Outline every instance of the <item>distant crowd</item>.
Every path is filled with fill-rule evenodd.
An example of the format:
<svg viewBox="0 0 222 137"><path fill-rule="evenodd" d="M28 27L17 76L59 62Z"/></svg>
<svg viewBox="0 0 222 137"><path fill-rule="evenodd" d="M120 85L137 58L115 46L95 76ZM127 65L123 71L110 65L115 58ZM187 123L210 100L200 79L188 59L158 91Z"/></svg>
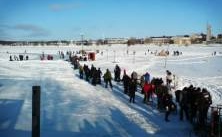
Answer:
<svg viewBox="0 0 222 137"><path fill-rule="evenodd" d="M20 56L14 55L15 56L10 55L9 60L10 61L18 61L29 60L29 56L28 55L24 56L26 55L18 55Z"/></svg>

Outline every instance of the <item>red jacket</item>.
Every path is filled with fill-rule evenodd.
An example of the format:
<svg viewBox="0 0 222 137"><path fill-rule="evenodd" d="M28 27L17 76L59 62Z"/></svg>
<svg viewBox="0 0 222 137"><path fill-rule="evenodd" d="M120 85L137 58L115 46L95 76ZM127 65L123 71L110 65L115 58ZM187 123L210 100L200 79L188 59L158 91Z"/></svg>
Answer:
<svg viewBox="0 0 222 137"><path fill-rule="evenodd" d="M145 83L143 87L143 89L145 93L152 92L153 91L153 87L152 84Z"/></svg>

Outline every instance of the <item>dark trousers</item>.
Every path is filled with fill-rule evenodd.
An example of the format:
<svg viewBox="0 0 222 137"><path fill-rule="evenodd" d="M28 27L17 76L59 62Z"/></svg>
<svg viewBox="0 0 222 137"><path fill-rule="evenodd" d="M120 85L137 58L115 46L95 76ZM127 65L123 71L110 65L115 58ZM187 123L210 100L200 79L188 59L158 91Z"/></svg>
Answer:
<svg viewBox="0 0 222 137"><path fill-rule="evenodd" d="M80 72L80 79L83 79L83 72Z"/></svg>
<svg viewBox="0 0 222 137"><path fill-rule="evenodd" d="M149 92L148 93L144 93L144 97L143 102L145 103L150 101L150 97L151 97L151 101L152 101L152 97L151 94L153 93Z"/></svg>
<svg viewBox="0 0 222 137"><path fill-rule="evenodd" d="M188 107L185 105L180 105L180 120L183 120L183 113L185 113L186 119L189 120Z"/></svg>
<svg viewBox="0 0 222 137"><path fill-rule="evenodd" d="M202 127L204 127L206 125L207 119L208 107L203 107L199 112L199 117L198 115L199 119L199 122Z"/></svg>
<svg viewBox="0 0 222 137"><path fill-rule="evenodd" d="M96 84L96 78L93 77L92 80L92 85L96 86L97 82Z"/></svg>
<svg viewBox="0 0 222 137"><path fill-rule="evenodd" d="M101 78L98 78L97 81L98 84L101 84Z"/></svg>
<svg viewBox="0 0 222 137"><path fill-rule="evenodd" d="M87 82L88 80L89 82L89 74L86 74L86 78L85 76Z"/></svg>
<svg viewBox="0 0 222 137"><path fill-rule="evenodd" d="M169 117L171 110L169 108L167 111L166 109L165 116L165 121L169 121L168 117Z"/></svg>
<svg viewBox="0 0 222 137"><path fill-rule="evenodd" d="M126 84L124 84L124 93L127 94L129 89L129 86Z"/></svg>
<svg viewBox="0 0 222 137"><path fill-rule="evenodd" d="M134 104L135 102L135 92L130 92L130 99L129 101L131 104L132 100Z"/></svg>
<svg viewBox="0 0 222 137"><path fill-rule="evenodd" d="M115 75L114 80L118 82L120 82L121 78L120 80L120 74L119 73L115 73Z"/></svg>
<svg viewBox="0 0 222 137"><path fill-rule="evenodd" d="M144 93L144 96L143 103L147 103L148 99L148 94L146 93Z"/></svg>
<svg viewBox="0 0 222 137"><path fill-rule="evenodd" d="M161 110L165 109L164 108L164 106L162 96L157 96L157 108Z"/></svg>
<svg viewBox="0 0 222 137"><path fill-rule="evenodd" d="M108 82L111 88L113 87L112 84L111 80L105 80L105 85L106 83L105 88L109 87L108 86Z"/></svg>

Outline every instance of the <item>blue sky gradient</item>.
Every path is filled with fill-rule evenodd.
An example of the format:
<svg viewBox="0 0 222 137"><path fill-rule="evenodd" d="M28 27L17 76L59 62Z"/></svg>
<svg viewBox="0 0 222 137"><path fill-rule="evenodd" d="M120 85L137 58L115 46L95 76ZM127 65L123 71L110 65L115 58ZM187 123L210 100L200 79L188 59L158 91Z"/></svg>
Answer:
<svg viewBox="0 0 222 137"><path fill-rule="evenodd" d="M206 32L206 26L207 22L212 25L212 29L214 36L222 32L222 0L0 0L0 40L76 40L80 39L80 34L84 34L85 39L95 39L109 37L144 37L170 35L179 35Z"/></svg>

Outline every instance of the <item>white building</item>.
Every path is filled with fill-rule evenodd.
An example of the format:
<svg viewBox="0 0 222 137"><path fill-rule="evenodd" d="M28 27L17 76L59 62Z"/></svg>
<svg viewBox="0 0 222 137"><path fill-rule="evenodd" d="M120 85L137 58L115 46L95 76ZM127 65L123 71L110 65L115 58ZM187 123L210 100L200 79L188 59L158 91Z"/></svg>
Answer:
<svg viewBox="0 0 222 137"><path fill-rule="evenodd" d="M104 40L106 40L108 44L126 44L128 40L129 39L123 38L107 38Z"/></svg>
<svg viewBox="0 0 222 137"><path fill-rule="evenodd" d="M191 38L190 37L176 36L177 37L173 37L172 39L174 42L174 44L183 45L190 45L191 43Z"/></svg>
<svg viewBox="0 0 222 137"><path fill-rule="evenodd" d="M211 33L211 25L207 24L207 36L206 40L208 43L211 39L212 34Z"/></svg>

